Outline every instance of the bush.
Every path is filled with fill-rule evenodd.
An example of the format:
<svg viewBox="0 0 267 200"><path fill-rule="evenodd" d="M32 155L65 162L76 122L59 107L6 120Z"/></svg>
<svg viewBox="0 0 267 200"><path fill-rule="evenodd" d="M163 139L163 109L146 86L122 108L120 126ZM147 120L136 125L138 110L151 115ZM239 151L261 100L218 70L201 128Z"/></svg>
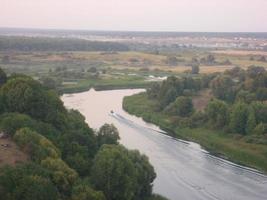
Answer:
<svg viewBox="0 0 267 200"><path fill-rule="evenodd" d="M118 144L118 140L120 139L118 129L112 124L104 124L104 125L100 127L99 132L98 130L97 135L98 145L100 146L104 144Z"/></svg>
<svg viewBox="0 0 267 200"><path fill-rule="evenodd" d="M94 186L98 189L103 191L107 199L112 200L130 200L134 198L142 199L151 195L152 185L151 185L155 177L155 173L153 167L150 165L146 156L142 156L138 151L129 151L122 146L114 145L103 145L100 149L95 158L94 163L92 167L92 175L91 179Z"/></svg>
<svg viewBox="0 0 267 200"><path fill-rule="evenodd" d="M21 148L28 153L31 157L31 159L37 162L41 162L44 159L48 157L54 158L58 158L60 157L60 153L58 149L47 139L43 136L33 131L28 128L23 128L19 130L18 130L14 136L15 141L19 146Z"/></svg>
<svg viewBox="0 0 267 200"><path fill-rule="evenodd" d="M35 199L42 200L59 200L59 194L56 187L53 183L50 178L50 174L48 171L37 165L31 163L29 164L19 165L15 167L6 167L1 169L0 178L0 189L1 199L12 200L31 200Z"/></svg>

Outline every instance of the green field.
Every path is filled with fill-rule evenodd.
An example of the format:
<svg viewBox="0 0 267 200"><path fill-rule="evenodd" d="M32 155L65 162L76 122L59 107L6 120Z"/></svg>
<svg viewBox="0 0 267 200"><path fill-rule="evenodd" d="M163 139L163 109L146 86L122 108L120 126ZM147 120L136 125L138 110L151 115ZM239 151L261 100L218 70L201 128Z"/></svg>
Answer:
<svg viewBox="0 0 267 200"><path fill-rule="evenodd" d="M251 65L257 65L267 67L267 62L259 62L258 59L262 52L255 52L251 55L248 51L237 54L226 54L222 52L217 53L204 50L195 50L185 50L174 53L167 53L157 54L145 52L125 51L127 52L106 52L84 51L61 51L57 52L49 51L14 51L11 53L0 51L0 67L4 69L8 74L17 73L21 73L32 76L36 79L41 79L44 77L50 77L56 80L58 83L57 89L63 92L74 92L85 91L92 87L96 87L96 89L140 88L144 87L148 84L146 80L149 75L159 76L182 75L191 70L191 66L192 58L200 59L206 57L211 53L215 56L216 62L210 65L200 64L200 73L206 73L221 72L232 68L237 65L243 68L246 68ZM167 63L168 58L174 55L177 59L176 64L172 65ZM220 64L227 59L232 63L230 64ZM90 68L95 68L96 72L90 72ZM250 60L252 55L255 60ZM8 57L7 61L4 59Z"/></svg>

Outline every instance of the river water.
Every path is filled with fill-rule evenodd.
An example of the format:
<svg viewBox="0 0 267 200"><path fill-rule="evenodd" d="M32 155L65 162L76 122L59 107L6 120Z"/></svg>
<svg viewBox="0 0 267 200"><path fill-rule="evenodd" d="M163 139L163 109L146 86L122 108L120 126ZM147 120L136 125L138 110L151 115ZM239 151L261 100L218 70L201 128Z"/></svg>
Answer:
<svg viewBox="0 0 267 200"><path fill-rule="evenodd" d="M161 133L162 131L157 126L145 122L141 119L126 113L122 108L122 103L123 97L142 92L139 88L132 90L121 90L99 91L90 90L86 92L68 95L63 95L62 99L66 107L79 110L86 118L86 122L95 130L105 123L113 123L118 129L120 133L120 143L131 149L137 149L148 156L157 173L157 177L154 182L153 191L167 197L171 200L211 200L267 200L267 177L254 170L240 166L214 156L202 149L198 144L172 138ZM109 113L113 110L114 114Z"/></svg>

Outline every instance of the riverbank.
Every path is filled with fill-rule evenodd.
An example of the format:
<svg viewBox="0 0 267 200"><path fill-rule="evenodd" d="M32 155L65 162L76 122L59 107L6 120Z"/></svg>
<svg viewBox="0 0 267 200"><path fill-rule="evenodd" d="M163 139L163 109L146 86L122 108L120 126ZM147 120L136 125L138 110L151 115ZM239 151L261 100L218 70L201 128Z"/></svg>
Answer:
<svg viewBox="0 0 267 200"><path fill-rule="evenodd" d="M164 130L167 130L170 135L174 137L181 138L187 140L193 141L199 143L203 147L214 154L236 163L254 168L267 173L267 147L266 145L250 143L246 142L244 138L229 134L224 133L217 130L212 130L205 128L197 128L193 129L189 128L180 128L175 125L170 117L160 112L155 111L156 102L149 99L145 93L140 93L142 94L138 94L124 98L123 103L123 109L129 113L143 118L145 121L153 123L159 126Z"/></svg>
<svg viewBox="0 0 267 200"><path fill-rule="evenodd" d="M138 89L145 88L149 86L151 82L146 81L143 79L133 79L126 78L124 79L118 79L90 80L86 80L78 82L77 84L67 85L58 89L60 94L68 93L66 94L83 92L90 90L92 88L93 88L97 91L107 90L126 89Z"/></svg>

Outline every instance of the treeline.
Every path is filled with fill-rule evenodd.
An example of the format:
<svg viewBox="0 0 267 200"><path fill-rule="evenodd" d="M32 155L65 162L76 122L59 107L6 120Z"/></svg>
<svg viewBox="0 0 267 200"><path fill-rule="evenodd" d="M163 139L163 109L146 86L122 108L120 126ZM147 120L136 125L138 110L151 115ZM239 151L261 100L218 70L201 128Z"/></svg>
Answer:
<svg viewBox="0 0 267 200"><path fill-rule="evenodd" d="M29 156L29 161L11 166L6 166L1 168L0 177L0 191L1 199L14 200L89 200L145 200L166 199L152 193L153 180L156 176L153 166L149 162L148 158L137 151L129 150L118 144L119 134L117 129L112 125L105 124L96 132L89 128L85 122L85 118L77 111L73 110L67 110L58 96L54 91L46 89L38 82L29 77L22 75L12 75L8 78L1 69L0 72L0 131L5 133L7 137L15 141L19 148Z"/></svg>
<svg viewBox="0 0 267 200"><path fill-rule="evenodd" d="M109 42L91 41L79 39L63 38L55 38L33 37L28 37L4 36L0 36L0 51L10 51L14 50L23 51L128 51L129 49L127 45L119 43L113 42Z"/></svg>
<svg viewBox="0 0 267 200"><path fill-rule="evenodd" d="M206 126L210 128L214 128L219 130L223 130L227 133L233 133L245 135L257 135L262 139L267 133L267 106L266 102L267 98L267 72L263 67L255 66L251 66L246 70L236 67L223 73L217 73L196 78L186 77L187 78L170 77L160 84L158 83L153 84L147 91L148 97L151 99L156 99L157 105L156 110L172 116L173 123L181 127L202 127ZM203 111L198 111L194 108L192 100L198 91L202 90L207 89L211 91L213 97ZM259 142L264 142L265 140L260 140Z"/></svg>

